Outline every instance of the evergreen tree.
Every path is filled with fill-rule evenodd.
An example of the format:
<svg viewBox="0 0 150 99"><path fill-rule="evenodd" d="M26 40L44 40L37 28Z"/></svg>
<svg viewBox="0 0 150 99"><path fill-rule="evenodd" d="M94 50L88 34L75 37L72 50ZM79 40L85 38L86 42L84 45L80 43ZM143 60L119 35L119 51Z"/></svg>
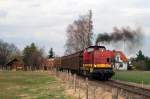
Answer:
<svg viewBox="0 0 150 99"><path fill-rule="evenodd" d="M33 42L30 46L26 46L23 51L23 60L25 64L26 69L28 67L33 70L38 69L40 69L40 67L44 58L43 54L43 50L39 49Z"/></svg>
<svg viewBox="0 0 150 99"><path fill-rule="evenodd" d="M140 52L138 52L136 60L138 61L142 60L145 60L145 57L141 50L138 51Z"/></svg>
<svg viewBox="0 0 150 99"><path fill-rule="evenodd" d="M145 56L140 49L136 55L138 56L135 58L136 59L132 61L132 63L135 67L136 69L141 70L150 70L150 58Z"/></svg>
<svg viewBox="0 0 150 99"><path fill-rule="evenodd" d="M53 58L54 56L53 48L51 48L49 52L49 54L48 58Z"/></svg>
<svg viewBox="0 0 150 99"><path fill-rule="evenodd" d="M150 58L149 57L145 57L146 67L147 70L150 70Z"/></svg>

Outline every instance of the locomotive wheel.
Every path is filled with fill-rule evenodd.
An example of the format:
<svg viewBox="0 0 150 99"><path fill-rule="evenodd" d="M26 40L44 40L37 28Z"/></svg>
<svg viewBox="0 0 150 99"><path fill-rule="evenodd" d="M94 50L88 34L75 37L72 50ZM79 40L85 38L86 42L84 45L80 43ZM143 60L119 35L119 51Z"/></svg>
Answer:
<svg viewBox="0 0 150 99"><path fill-rule="evenodd" d="M104 78L104 81L108 81L108 77L106 75Z"/></svg>
<svg viewBox="0 0 150 99"><path fill-rule="evenodd" d="M90 79L94 79L94 77L92 73L89 73L88 78Z"/></svg>

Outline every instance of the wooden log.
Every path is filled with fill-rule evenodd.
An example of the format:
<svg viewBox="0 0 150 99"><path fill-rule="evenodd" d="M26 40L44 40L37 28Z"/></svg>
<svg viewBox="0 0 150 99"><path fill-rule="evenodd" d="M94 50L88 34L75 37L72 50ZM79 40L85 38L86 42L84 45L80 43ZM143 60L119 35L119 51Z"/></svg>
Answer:
<svg viewBox="0 0 150 99"><path fill-rule="evenodd" d="M88 78L86 76L86 99L88 99Z"/></svg>
<svg viewBox="0 0 150 99"><path fill-rule="evenodd" d="M93 99L96 99L96 86L94 86L93 89Z"/></svg>
<svg viewBox="0 0 150 99"><path fill-rule="evenodd" d="M76 93L76 74L74 74L74 78L72 79L74 79L73 84L74 82L74 90Z"/></svg>
<svg viewBox="0 0 150 99"><path fill-rule="evenodd" d="M80 89L81 83L80 85L80 80L78 80L78 85L79 83L78 89L79 87L79 93L78 98L80 99Z"/></svg>
<svg viewBox="0 0 150 99"><path fill-rule="evenodd" d="M112 91L112 99L118 99L118 92L117 88L113 88Z"/></svg>

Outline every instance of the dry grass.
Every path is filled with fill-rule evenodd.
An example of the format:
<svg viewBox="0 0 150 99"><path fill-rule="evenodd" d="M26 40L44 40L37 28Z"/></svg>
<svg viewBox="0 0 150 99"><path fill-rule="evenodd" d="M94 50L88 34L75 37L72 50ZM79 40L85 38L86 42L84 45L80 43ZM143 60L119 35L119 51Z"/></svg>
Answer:
<svg viewBox="0 0 150 99"><path fill-rule="evenodd" d="M65 87L61 86L60 82L53 77L49 76L47 72L27 72L19 71L15 72L5 71L1 71L0 74L0 99L71 99L73 98L68 95L67 97L64 92L64 88Z"/></svg>

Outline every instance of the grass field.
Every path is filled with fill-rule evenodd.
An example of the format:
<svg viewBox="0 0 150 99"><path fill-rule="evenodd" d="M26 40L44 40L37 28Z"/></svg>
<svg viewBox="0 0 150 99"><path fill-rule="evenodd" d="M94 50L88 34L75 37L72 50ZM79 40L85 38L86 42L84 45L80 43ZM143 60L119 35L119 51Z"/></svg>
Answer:
<svg viewBox="0 0 150 99"><path fill-rule="evenodd" d="M142 83L143 81L144 84L148 84L149 86L150 82L150 71L116 71L115 74L112 79L117 80L127 81L129 82Z"/></svg>
<svg viewBox="0 0 150 99"><path fill-rule="evenodd" d="M1 71L0 74L0 99L72 99L71 97L67 96L64 95L64 90L62 86L60 84L54 77L50 77L47 72L23 72L19 71L15 72Z"/></svg>

